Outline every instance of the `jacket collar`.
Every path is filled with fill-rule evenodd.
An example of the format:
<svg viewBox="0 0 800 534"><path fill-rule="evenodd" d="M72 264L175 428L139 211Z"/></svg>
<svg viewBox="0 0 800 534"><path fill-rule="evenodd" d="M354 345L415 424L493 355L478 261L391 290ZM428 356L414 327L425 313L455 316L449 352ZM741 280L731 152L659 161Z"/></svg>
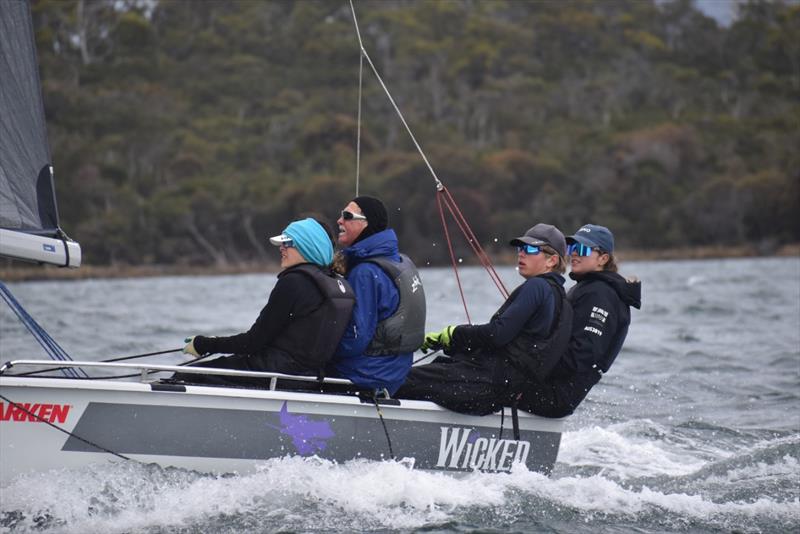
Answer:
<svg viewBox="0 0 800 534"><path fill-rule="evenodd" d="M350 260L359 260L371 257L382 256L396 256L399 252L397 237L393 229L387 229L370 236L342 250L342 253Z"/></svg>
<svg viewBox="0 0 800 534"><path fill-rule="evenodd" d="M629 281L617 273L606 271L595 271L579 275L570 272L570 277L578 282L586 282L596 280L604 282L611 286L616 292L621 300L627 305L632 306L637 309L641 309L641 282L637 280Z"/></svg>

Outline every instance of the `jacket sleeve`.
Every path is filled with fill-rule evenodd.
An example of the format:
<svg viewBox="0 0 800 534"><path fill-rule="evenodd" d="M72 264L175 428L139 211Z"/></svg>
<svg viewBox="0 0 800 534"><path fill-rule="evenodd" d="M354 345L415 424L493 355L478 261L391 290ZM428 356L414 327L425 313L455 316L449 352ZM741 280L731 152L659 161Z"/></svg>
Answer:
<svg viewBox="0 0 800 534"><path fill-rule="evenodd" d="M564 359L564 363L574 372L583 372L591 370L602 372L601 366L615 341L614 337L619 320L618 313L617 297L612 288L601 282L588 284L575 293L574 299L571 303L573 307L573 326L569 349Z"/></svg>
<svg viewBox="0 0 800 534"><path fill-rule="evenodd" d="M280 277L269 296L268 301L251 327L247 332L225 337L216 337L196 336L194 341L195 347L200 354L228 353L245 354L255 354L267 347L287 326L296 310L303 307L304 300L309 297L308 284L302 274L289 274Z"/></svg>
<svg viewBox="0 0 800 534"><path fill-rule="evenodd" d="M538 279L530 279L513 295L508 299L513 299L502 312L494 315L488 324L476 325L460 325L454 329L450 350L457 351L467 351L481 348L492 349L504 346L513 340L520 332L529 320L536 315L540 315L542 321L546 321L546 328L549 328L553 313L552 291L546 281ZM548 298L550 303L548 308Z"/></svg>
<svg viewBox="0 0 800 534"><path fill-rule="evenodd" d="M336 350L336 357L352 357L362 355L369 345L375 333L377 324L390 316L396 311L399 304L399 294L394 284L379 266L369 263L361 263L353 268L348 275L347 279L354 291L356 301L350 322L344 333Z"/></svg>

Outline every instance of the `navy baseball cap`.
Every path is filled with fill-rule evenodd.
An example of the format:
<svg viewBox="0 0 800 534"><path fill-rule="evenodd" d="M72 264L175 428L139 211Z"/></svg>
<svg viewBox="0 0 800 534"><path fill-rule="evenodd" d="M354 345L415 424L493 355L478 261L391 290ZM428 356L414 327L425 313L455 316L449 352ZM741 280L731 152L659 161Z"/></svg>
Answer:
<svg viewBox="0 0 800 534"><path fill-rule="evenodd" d="M587 224L576 230L575 234L566 238L567 244L578 243L593 248L597 248L605 252L613 252L614 246L614 238L612 233L607 227L591 224Z"/></svg>
<svg viewBox="0 0 800 534"><path fill-rule="evenodd" d="M538 246L545 245L549 246L562 256L566 256L566 243L564 235L559 229L552 225L540 223L529 229L523 236L512 239L509 244L513 246L517 246L523 244Z"/></svg>

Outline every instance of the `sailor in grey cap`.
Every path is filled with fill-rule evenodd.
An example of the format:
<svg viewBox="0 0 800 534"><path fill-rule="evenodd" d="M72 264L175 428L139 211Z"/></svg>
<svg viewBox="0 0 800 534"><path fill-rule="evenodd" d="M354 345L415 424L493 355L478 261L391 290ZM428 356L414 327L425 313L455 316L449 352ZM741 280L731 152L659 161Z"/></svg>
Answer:
<svg viewBox="0 0 800 534"><path fill-rule="evenodd" d="M620 351L627 335L631 319L631 307L639 309L641 305L641 283L636 279L626 279L619 274L614 255L614 236L607 227L594 224L585 224L567 239L571 268L570 277L577 282L569 291L568 298L573 311L572 332L568 351L555 367L546 381L529 384L518 401L519 408L545 417L561 417L571 414L612 365Z"/></svg>
<svg viewBox="0 0 800 534"><path fill-rule="evenodd" d="M447 326L440 332L428 333L421 347L422 351L443 349L448 358L438 358L430 364L413 367L405 383L397 393L397 397L429 400L457 412L478 415L490 414L502 406L514 404L527 383L533 380L543 380L567 348L570 333L571 315L563 286L565 269L566 241L562 232L552 225L541 223L532 227L523 235L510 240L509 244L517 248L517 270L524 279L486 324Z"/></svg>
<svg viewBox="0 0 800 534"><path fill-rule="evenodd" d="M558 261L553 270L561 274L565 273L565 259L567 252L566 240L562 232L552 225L543 223L539 223L526 231L524 235L510 240L509 245L518 247L518 271L522 277L528 278L533 271L531 264L538 258L538 250L543 248L546 257L549 248L551 253L550 257L557 257Z"/></svg>

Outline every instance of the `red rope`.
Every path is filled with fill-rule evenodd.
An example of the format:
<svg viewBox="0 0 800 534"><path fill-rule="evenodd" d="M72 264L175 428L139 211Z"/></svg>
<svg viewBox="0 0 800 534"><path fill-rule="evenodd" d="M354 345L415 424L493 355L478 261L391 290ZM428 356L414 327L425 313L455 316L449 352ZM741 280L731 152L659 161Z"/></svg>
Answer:
<svg viewBox="0 0 800 534"><path fill-rule="evenodd" d="M445 201L448 209L456 222L476 255L503 297L508 298L508 293L503 284L501 279L494 269L488 256L481 247L476 237L469 226L466 220L460 212L456 213L458 209L451 197L450 202Z"/></svg>
<svg viewBox="0 0 800 534"><path fill-rule="evenodd" d="M445 202L449 210L470 245L503 297L508 298L509 294L504 285L500 277L494 268L490 259L480 245L479 241L470 227L466 219L448 190L443 185L442 192L445 196Z"/></svg>
<svg viewBox="0 0 800 534"><path fill-rule="evenodd" d="M442 206L442 200L441 196L437 194L436 198L440 216L450 256L458 287L468 323L472 324L461 283L459 274L451 241Z"/></svg>
<svg viewBox="0 0 800 534"><path fill-rule="evenodd" d="M479 258L484 258L482 262L487 271L496 283L497 286L504 298L508 298L509 294L504 285L500 277L495 270L489 257L481 247L477 238L467 222L449 191L444 187L444 191L449 198L453 207L461 219L469 234L469 238L476 243L478 251Z"/></svg>
<svg viewBox="0 0 800 534"><path fill-rule="evenodd" d="M503 297L508 298L509 294L487 255L480 245L478 240L447 188L441 185L437 192L437 203L452 264L462 301L468 321L471 322L458 271L457 264L442 206L445 205L467 241Z"/></svg>

